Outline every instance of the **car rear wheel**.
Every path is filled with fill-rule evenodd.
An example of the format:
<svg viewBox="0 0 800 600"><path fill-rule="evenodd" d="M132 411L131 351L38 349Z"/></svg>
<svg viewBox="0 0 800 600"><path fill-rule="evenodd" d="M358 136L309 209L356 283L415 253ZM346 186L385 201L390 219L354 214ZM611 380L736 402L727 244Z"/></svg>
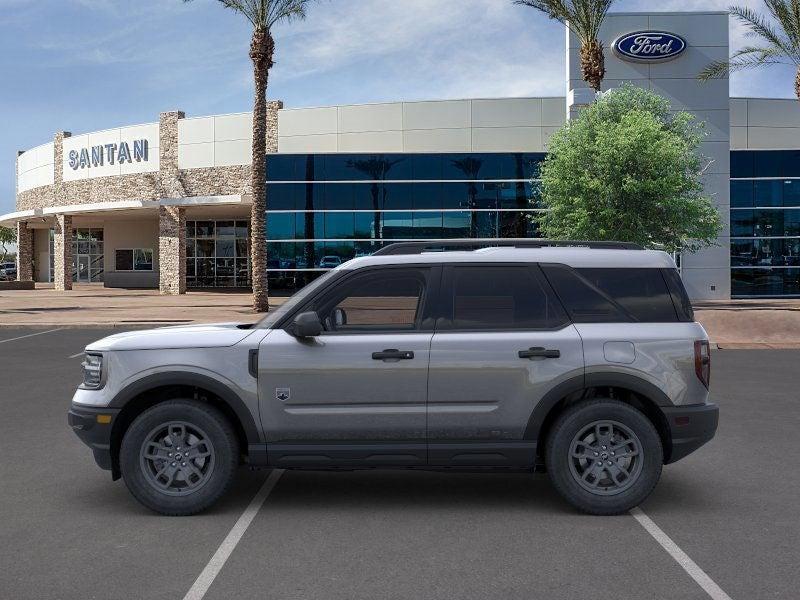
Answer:
<svg viewBox="0 0 800 600"><path fill-rule="evenodd" d="M191 515L206 509L223 495L232 482L238 462L238 444L235 433L225 416L213 407L192 400L172 400L157 405L145 411L135 419L124 435L120 452L120 465L123 478L129 490L140 503L154 511L168 515Z"/></svg>
<svg viewBox="0 0 800 600"><path fill-rule="evenodd" d="M659 480L663 461L663 450L659 434L646 415L632 406L616 400L600 399L583 401L571 406L558 417L548 437L546 451L546 464L550 478L559 493L576 508L590 514L609 515L622 513L638 505L646 499Z"/></svg>

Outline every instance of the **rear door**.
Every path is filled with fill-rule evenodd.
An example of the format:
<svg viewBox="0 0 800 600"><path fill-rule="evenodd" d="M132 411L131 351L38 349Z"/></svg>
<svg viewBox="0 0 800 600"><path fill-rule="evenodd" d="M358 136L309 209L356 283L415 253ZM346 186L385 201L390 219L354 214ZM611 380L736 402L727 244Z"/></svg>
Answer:
<svg viewBox="0 0 800 600"><path fill-rule="evenodd" d="M537 402L553 387L571 378L583 376L584 360L581 340L537 266L522 264L475 264L447 266L444 271L436 332L432 339L428 389L428 435L430 464L445 466L531 466L535 459L535 440L526 439L526 428Z"/></svg>

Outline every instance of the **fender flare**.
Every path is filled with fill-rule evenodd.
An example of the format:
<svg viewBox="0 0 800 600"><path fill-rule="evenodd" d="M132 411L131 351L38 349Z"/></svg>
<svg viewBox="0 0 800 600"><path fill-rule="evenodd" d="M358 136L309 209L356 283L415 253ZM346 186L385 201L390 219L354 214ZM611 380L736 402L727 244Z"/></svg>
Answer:
<svg viewBox="0 0 800 600"><path fill-rule="evenodd" d="M245 434L248 445L260 443L260 433L252 413L239 395L223 383L209 376L191 372L171 371L152 374L144 377L130 384L117 393L109 405L110 408L123 408L130 400L139 395L155 388L167 386L188 386L202 388L214 394L233 410Z"/></svg>
<svg viewBox="0 0 800 600"><path fill-rule="evenodd" d="M538 440L542 426L549 413L564 397L589 388L598 387L618 387L628 389L647 399L660 407L672 407L673 403L665 393L653 384L637 376L623 373L592 373L568 379L551 389L535 406L528 421L523 437L527 440Z"/></svg>

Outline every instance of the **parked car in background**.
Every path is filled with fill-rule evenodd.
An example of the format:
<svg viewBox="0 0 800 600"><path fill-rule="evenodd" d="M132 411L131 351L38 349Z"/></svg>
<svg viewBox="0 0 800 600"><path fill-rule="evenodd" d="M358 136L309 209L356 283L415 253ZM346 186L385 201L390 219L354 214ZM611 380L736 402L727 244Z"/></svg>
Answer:
<svg viewBox="0 0 800 600"><path fill-rule="evenodd" d="M439 248L456 245L461 251L428 251L430 244L403 243L387 246L372 256L351 260L316 279L255 325L230 323L179 327L116 334L86 346L83 381L73 398L68 423L91 449L98 464L124 480L131 493L146 507L170 515L193 514L210 506L228 490L239 463L275 468L340 470L386 468L481 471L546 471L558 492L577 509L594 514L619 514L643 502L658 482L663 465L682 459L715 436L719 409L709 401L710 356L708 338L694 314L672 257L629 244L589 243L570 248L567 243L523 241L512 247L475 248L443 241Z"/></svg>
<svg viewBox="0 0 800 600"><path fill-rule="evenodd" d="M16 263L12 262L5 262L0 264L0 280L15 280L17 275L17 270Z"/></svg>
<svg viewBox="0 0 800 600"><path fill-rule="evenodd" d="M324 256L321 260L319 264L320 268L333 268L337 267L343 263L342 259L338 256L329 255L331 256Z"/></svg>

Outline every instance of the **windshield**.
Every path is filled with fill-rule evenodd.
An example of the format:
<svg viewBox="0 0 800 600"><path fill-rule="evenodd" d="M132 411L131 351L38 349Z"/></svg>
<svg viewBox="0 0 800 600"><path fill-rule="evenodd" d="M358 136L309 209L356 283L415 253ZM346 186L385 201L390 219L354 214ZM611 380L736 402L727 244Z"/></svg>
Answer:
<svg viewBox="0 0 800 600"><path fill-rule="evenodd" d="M286 315L294 310L312 296L315 292L326 284L338 271L332 269L298 291L280 306L272 310L260 321L256 325L257 328L271 328Z"/></svg>

